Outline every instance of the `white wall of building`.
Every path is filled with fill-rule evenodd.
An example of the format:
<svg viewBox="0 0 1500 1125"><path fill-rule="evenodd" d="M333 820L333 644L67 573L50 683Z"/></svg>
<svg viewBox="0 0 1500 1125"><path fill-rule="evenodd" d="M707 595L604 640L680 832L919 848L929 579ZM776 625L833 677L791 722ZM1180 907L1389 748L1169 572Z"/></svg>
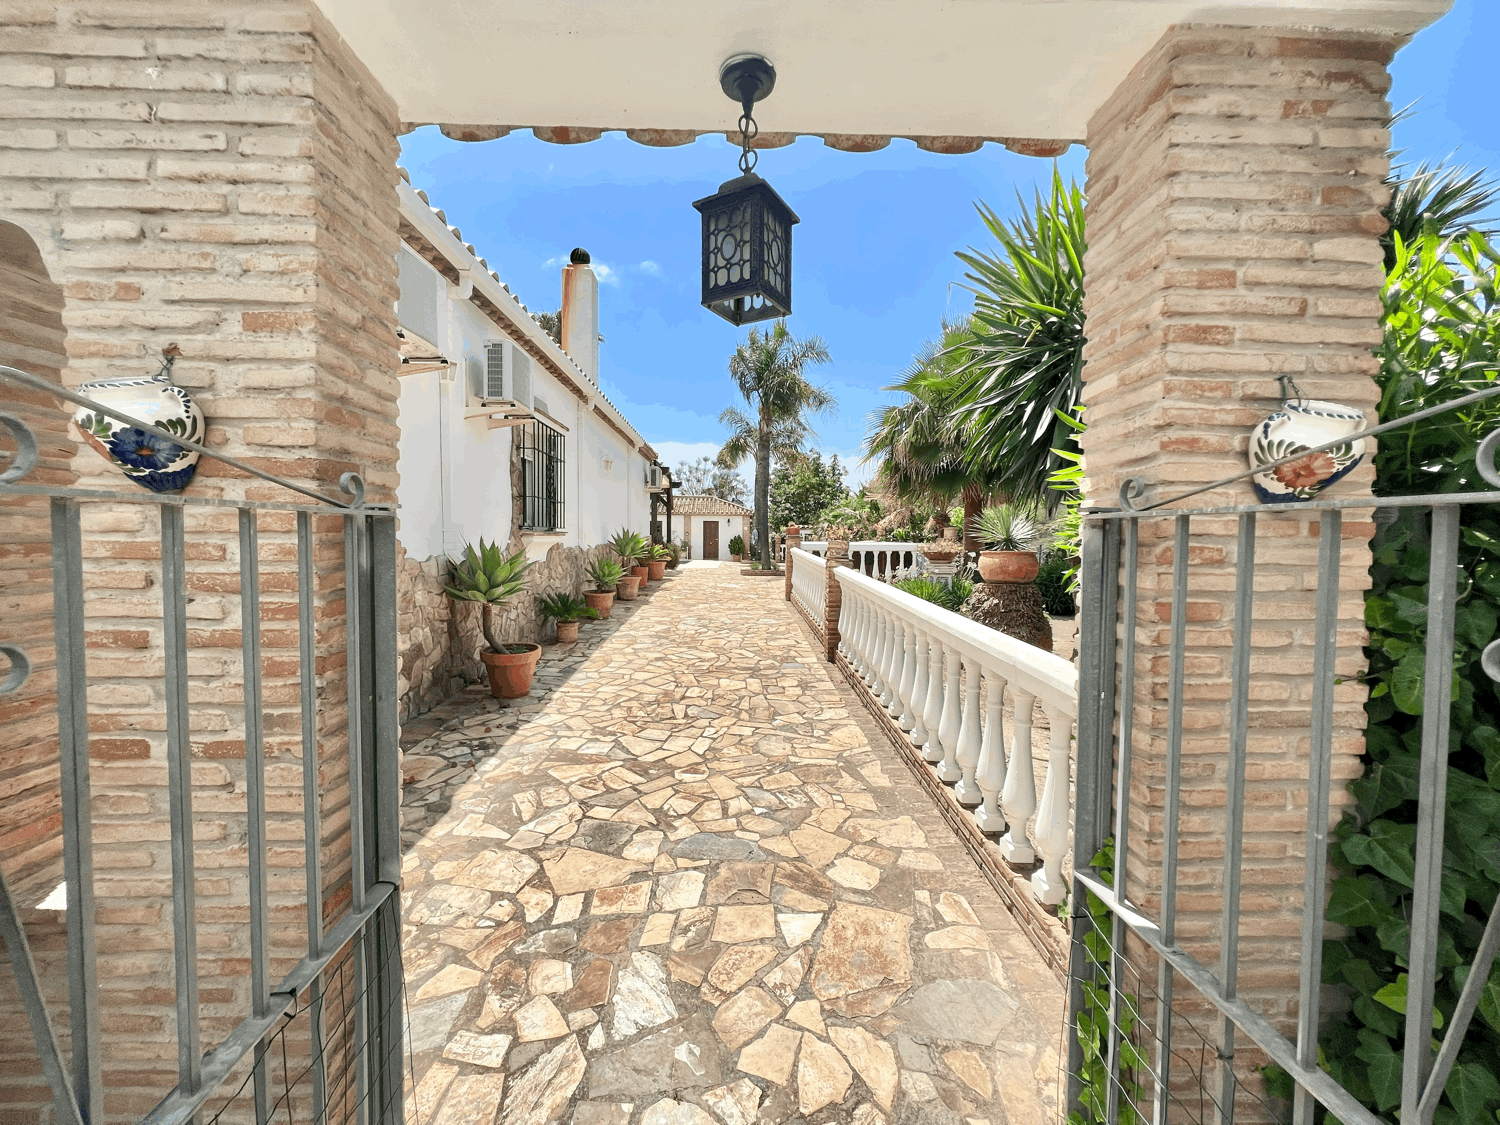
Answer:
<svg viewBox="0 0 1500 1125"><path fill-rule="evenodd" d="M521 431L512 427L491 428L488 415L464 416L471 403L471 381L484 370L486 344L510 338L487 312L470 300L466 287L454 286L430 264L403 250L403 299L430 284L436 308L422 326L437 338L428 340L449 364L446 369L404 375L400 380L398 453L400 519L398 536L409 557L417 559L456 554L482 537L505 545L512 537L511 449ZM595 405L620 418L589 378L573 380L590 397L585 401L534 358L530 368L536 417L564 436L565 519L562 534L520 531L530 557L541 559L552 546L585 547L600 544L624 526L644 533L649 530L649 501L644 477L649 463L642 453L595 412ZM525 324L526 333L556 348L533 324ZM556 362L578 371L571 358L557 348ZM452 238L454 257L469 257L462 245ZM449 232L440 225L429 239L439 242ZM529 315L516 305L514 317L529 322Z"/></svg>
<svg viewBox="0 0 1500 1125"><path fill-rule="evenodd" d="M717 521L719 528L718 558L722 561L730 561L729 541L737 534L748 539L749 517L729 515L678 515L673 519L674 539L689 538L692 559L701 560L706 558L704 547L704 522Z"/></svg>

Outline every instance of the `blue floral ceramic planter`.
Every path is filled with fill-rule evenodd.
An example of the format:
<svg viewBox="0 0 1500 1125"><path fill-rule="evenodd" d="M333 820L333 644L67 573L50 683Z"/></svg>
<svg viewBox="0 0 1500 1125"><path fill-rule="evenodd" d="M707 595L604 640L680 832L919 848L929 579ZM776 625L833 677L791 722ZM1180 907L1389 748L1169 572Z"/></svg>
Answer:
<svg viewBox="0 0 1500 1125"><path fill-rule="evenodd" d="M1252 430L1248 453L1250 467L1257 468L1334 441L1366 428L1366 416L1354 407L1318 400L1289 400ZM1253 475L1252 482L1260 501L1267 504L1288 504L1310 501L1323 490L1349 473L1362 460L1366 440L1359 438Z"/></svg>
<svg viewBox="0 0 1500 1125"><path fill-rule="evenodd" d="M80 407L72 418L81 438L131 481L156 492L172 492L184 488L192 479L201 454L89 407ZM189 394L170 380L171 357L155 376L86 383L78 388L79 393L105 406L116 408L122 413L183 438L200 442L206 425L202 411Z"/></svg>

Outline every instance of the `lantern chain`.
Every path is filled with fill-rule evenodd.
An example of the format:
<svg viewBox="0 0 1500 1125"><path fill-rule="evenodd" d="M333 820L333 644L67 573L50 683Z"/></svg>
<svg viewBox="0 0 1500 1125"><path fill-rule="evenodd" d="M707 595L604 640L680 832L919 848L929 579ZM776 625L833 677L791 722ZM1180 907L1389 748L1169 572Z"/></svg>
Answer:
<svg viewBox="0 0 1500 1125"><path fill-rule="evenodd" d="M751 147L751 143L758 134L758 127L750 111L750 104L747 101L745 110L740 117L738 122L742 137L742 152L738 162L742 174L748 174L752 172L758 161L758 152Z"/></svg>

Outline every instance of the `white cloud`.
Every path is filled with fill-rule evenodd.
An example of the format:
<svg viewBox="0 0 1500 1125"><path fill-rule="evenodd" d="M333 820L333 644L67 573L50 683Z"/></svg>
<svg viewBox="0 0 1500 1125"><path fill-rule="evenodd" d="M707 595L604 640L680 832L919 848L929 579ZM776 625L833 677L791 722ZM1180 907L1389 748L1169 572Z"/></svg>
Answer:
<svg viewBox="0 0 1500 1125"><path fill-rule="evenodd" d="M613 267L596 259L591 262L592 268L601 284L620 285L620 278L618 273ZM553 269L569 264L571 256L563 255L558 255L547 259L543 264L543 269Z"/></svg>
<svg viewBox="0 0 1500 1125"><path fill-rule="evenodd" d="M660 277L663 273L662 268L655 262L650 260L646 260L641 262L637 268L643 273L647 274L654 277Z"/></svg>

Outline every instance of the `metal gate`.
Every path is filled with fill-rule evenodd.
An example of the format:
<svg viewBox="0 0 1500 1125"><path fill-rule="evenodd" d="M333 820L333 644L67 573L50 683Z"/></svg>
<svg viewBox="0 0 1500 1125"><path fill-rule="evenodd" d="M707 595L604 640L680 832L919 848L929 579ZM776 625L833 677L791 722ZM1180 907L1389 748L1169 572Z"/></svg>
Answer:
<svg viewBox="0 0 1500 1125"><path fill-rule="evenodd" d="M1465 983L1441 1033L1434 1031L1434 986L1438 974L1450 716L1453 682L1458 554L1465 509L1500 504L1500 492L1319 500L1298 504L1186 509L1179 502L1252 476L1250 471L1138 508L1144 489L1134 480L1121 487L1121 509L1089 510L1084 519L1080 676L1070 982L1068 1105L1085 1122L1233 1121L1243 1088L1233 1073L1236 1045L1259 1050L1293 1080L1292 1120L1310 1125L1324 1108L1345 1125L1381 1125L1382 1120L1320 1066L1318 1043L1323 1011L1323 955L1329 870L1328 806L1331 789L1343 515L1351 509L1374 513L1377 527L1411 508L1424 523L1430 550L1414 864L1404 1028L1407 1048L1401 1061L1399 1107L1402 1125L1430 1124L1478 1005L1500 942L1500 914L1491 909ZM1294 1033L1288 1034L1239 996L1240 937L1255 915L1241 911L1250 701L1259 677L1251 671L1257 543L1286 519L1313 512L1319 517L1311 696L1303 724L1309 731L1304 869ZM1190 955L1177 928L1190 596L1201 578L1192 553L1195 526L1216 525L1213 533L1225 538L1229 522L1235 527L1231 621L1218 624L1230 630L1227 722L1219 763L1225 763L1222 868L1216 873L1221 901L1216 963ZM1143 599L1168 602L1164 755L1159 842L1151 910L1141 906L1143 851L1130 836L1139 798L1132 791L1132 768L1144 736L1134 715L1138 666L1137 607ZM1141 588L1137 579L1143 541L1171 543L1171 591ZM1491 389L1363 431L1375 435L1500 393ZM1478 473L1498 489L1496 431L1479 448ZM1483 673L1500 681L1499 639L1483 649ZM1332 442L1261 467L1262 472L1341 444ZM1170 523L1170 534L1155 535L1158 521ZM1195 1026L1186 1010L1209 1017Z"/></svg>
<svg viewBox="0 0 1500 1125"><path fill-rule="evenodd" d="M47 512L52 640L55 644L55 729L60 780L66 995L38 971L19 906L0 877L0 932L59 1124L135 1119L157 1125L200 1120L402 1122L402 975L399 948L399 806L395 510L365 503L359 476L343 474L340 497L326 496L13 368L0 367L10 400L62 400L106 414L161 440L197 450L220 477L252 477L305 496L305 502L215 499L212 495L155 494L129 484L110 492L29 481L38 460L37 435L20 416L0 414L15 452L0 477L0 499L11 514L29 504ZM120 505L144 506L159 531L159 567L140 564L159 585L166 790L170 847L170 897L157 933L147 928L138 937L147 948L170 946L176 979L158 982L172 996L167 1020L176 1041L175 1087L168 1067L159 1104L143 1114L106 1109L108 1059L130 1046L101 1022L101 989L109 987L113 950L102 958L96 939L95 807L92 802L84 517ZM238 685L244 756L235 754L231 829L244 831L244 866L224 874L224 884L246 889L229 913L231 933L242 913L247 954L237 1012L225 1017L225 987L215 988L214 1017L206 1022L200 989L202 844L194 838L206 815L195 765L190 719L205 669L189 644L189 614L194 522L237 531L235 572L222 586L240 617ZM268 787L262 641L262 591L280 591L278 629L297 640L278 675L301 688L285 728L283 760L301 759L300 811ZM10 660L0 698L23 690L37 645L0 622L0 651ZM321 701L347 698L347 719L337 728L320 723ZM301 851L301 862L267 862L271 849ZM285 765L277 784L296 791L294 766ZM285 918L305 912L305 940ZM342 538L342 582L333 553Z"/></svg>

